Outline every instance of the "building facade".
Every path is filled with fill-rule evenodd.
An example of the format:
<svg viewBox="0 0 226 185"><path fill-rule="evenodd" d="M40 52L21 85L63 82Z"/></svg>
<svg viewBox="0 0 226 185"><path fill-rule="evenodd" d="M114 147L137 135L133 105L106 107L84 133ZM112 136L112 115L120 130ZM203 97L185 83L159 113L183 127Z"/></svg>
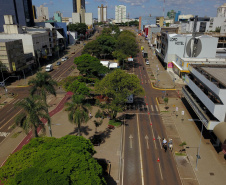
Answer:
<svg viewBox="0 0 226 185"><path fill-rule="evenodd" d="M163 27L164 21L164 17L156 17L156 25L160 27Z"/></svg>
<svg viewBox="0 0 226 185"><path fill-rule="evenodd" d="M118 23L122 23L126 22L127 18L126 20L126 6L122 5L117 5L119 6L115 6L115 22Z"/></svg>
<svg viewBox="0 0 226 185"><path fill-rule="evenodd" d="M73 0L73 13L80 13L80 9L85 9L85 0Z"/></svg>
<svg viewBox="0 0 226 185"><path fill-rule="evenodd" d="M39 5L41 6L36 8L36 12L37 18L40 17L44 17L48 20L49 20L49 16L48 7L44 7L43 5Z"/></svg>
<svg viewBox="0 0 226 185"><path fill-rule="evenodd" d="M193 38L191 34L186 35L180 34L172 34L164 32L162 32L161 35L161 40L158 45L157 54L160 59L163 63L165 65L166 65L174 60L175 60L176 55L183 58L187 58L191 57L198 58L215 58L216 56L216 51L218 42L218 38L213 37L206 35L196 36L198 37Z"/></svg>
<svg viewBox="0 0 226 185"><path fill-rule="evenodd" d="M226 17L226 4L225 2L222 6L218 7L217 12L217 17Z"/></svg>
<svg viewBox="0 0 226 185"><path fill-rule="evenodd" d="M106 22L107 20L107 6L104 7L102 3L100 8L98 5L98 22Z"/></svg>
<svg viewBox="0 0 226 185"><path fill-rule="evenodd" d="M0 39L0 60L6 68L7 71L11 73L11 72L20 70L22 67L26 65L26 62L23 49L22 40L20 39Z"/></svg>
<svg viewBox="0 0 226 185"><path fill-rule="evenodd" d="M4 19L4 15L13 15L15 23L22 26L33 26L34 24L34 20L32 8L32 0L1 0L0 3L0 32L3 32Z"/></svg>
<svg viewBox="0 0 226 185"><path fill-rule="evenodd" d="M54 13L54 20L57 22L62 22L62 16L63 16L61 12L59 11L58 11Z"/></svg>

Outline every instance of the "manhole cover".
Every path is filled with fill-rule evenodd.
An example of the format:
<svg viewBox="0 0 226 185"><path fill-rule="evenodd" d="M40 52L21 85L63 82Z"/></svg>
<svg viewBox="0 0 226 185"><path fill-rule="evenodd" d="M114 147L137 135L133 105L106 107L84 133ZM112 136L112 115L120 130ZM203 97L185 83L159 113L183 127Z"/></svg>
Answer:
<svg viewBox="0 0 226 185"><path fill-rule="evenodd" d="M210 172L210 175L213 176L214 176L214 173Z"/></svg>

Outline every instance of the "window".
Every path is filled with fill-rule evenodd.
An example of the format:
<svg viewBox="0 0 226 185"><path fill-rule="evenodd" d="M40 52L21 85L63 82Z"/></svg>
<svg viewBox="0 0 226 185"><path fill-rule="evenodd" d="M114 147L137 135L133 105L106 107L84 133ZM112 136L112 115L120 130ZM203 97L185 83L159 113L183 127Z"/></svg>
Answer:
<svg viewBox="0 0 226 185"><path fill-rule="evenodd" d="M6 46L0 46L0 50L6 50Z"/></svg>
<svg viewBox="0 0 226 185"><path fill-rule="evenodd" d="M8 58L7 55L0 55L0 59L7 59Z"/></svg>

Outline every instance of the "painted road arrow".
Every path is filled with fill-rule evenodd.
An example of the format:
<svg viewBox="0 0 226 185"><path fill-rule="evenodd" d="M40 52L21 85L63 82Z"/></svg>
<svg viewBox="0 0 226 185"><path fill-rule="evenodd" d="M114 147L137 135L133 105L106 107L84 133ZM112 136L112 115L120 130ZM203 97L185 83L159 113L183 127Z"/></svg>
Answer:
<svg viewBox="0 0 226 185"><path fill-rule="evenodd" d="M162 150L161 140L160 142L161 138L159 135L157 139L159 140L159 143Z"/></svg>
<svg viewBox="0 0 226 185"><path fill-rule="evenodd" d="M149 139L147 135L145 137L147 144L147 149L149 149L148 139Z"/></svg>
<svg viewBox="0 0 226 185"><path fill-rule="evenodd" d="M133 136L131 135L129 136L130 142L130 148L132 148L132 142Z"/></svg>

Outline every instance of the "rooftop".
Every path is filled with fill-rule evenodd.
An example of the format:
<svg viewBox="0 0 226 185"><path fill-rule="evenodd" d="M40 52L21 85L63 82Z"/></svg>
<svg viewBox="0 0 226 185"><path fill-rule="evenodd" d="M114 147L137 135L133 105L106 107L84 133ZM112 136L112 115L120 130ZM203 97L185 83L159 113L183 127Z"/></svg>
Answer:
<svg viewBox="0 0 226 185"><path fill-rule="evenodd" d="M209 65L197 64L189 64L198 71L208 79L212 81L214 83L220 88L226 88L226 75L225 77L226 71L226 65L218 64Z"/></svg>

